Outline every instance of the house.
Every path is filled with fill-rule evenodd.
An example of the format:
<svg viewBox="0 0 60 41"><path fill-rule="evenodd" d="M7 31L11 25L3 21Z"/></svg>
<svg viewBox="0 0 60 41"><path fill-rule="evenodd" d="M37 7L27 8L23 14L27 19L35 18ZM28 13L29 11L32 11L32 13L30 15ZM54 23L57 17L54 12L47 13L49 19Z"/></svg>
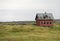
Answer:
<svg viewBox="0 0 60 41"><path fill-rule="evenodd" d="M48 13L44 12L46 13L37 13L36 16L35 21L36 19L36 25L39 26L43 26L50 27L54 25L54 18L52 14L53 13Z"/></svg>

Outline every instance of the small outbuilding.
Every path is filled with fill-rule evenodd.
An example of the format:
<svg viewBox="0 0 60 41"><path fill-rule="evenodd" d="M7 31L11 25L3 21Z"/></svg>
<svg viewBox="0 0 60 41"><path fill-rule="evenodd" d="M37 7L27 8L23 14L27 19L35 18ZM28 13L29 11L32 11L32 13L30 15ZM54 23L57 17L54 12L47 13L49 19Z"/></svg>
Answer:
<svg viewBox="0 0 60 41"><path fill-rule="evenodd" d="M39 26L43 26L50 27L54 25L54 18L52 14L53 13L48 13L44 12L46 13L37 13L35 18L36 22L36 25Z"/></svg>

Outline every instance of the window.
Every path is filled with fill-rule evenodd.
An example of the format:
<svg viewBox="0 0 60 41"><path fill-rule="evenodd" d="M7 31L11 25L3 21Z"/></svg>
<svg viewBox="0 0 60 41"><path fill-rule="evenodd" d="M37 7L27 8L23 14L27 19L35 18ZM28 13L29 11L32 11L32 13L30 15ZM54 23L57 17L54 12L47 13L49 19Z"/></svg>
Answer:
<svg viewBox="0 0 60 41"><path fill-rule="evenodd" d="M43 23L46 24L46 22Z"/></svg>
<svg viewBox="0 0 60 41"><path fill-rule="evenodd" d="M40 23L43 24L43 22Z"/></svg>
<svg viewBox="0 0 60 41"><path fill-rule="evenodd" d="M52 22L49 23L52 24Z"/></svg>
<svg viewBox="0 0 60 41"><path fill-rule="evenodd" d="M49 24L49 22L46 23Z"/></svg>

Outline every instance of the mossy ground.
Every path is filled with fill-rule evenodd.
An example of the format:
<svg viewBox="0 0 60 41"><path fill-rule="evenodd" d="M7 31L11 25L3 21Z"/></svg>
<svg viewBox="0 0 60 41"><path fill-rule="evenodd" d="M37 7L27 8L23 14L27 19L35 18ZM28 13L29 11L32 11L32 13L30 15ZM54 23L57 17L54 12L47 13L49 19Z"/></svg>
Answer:
<svg viewBox="0 0 60 41"><path fill-rule="evenodd" d="M34 25L0 25L0 41L60 41L60 26L58 25L53 26L55 27L42 27Z"/></svg>

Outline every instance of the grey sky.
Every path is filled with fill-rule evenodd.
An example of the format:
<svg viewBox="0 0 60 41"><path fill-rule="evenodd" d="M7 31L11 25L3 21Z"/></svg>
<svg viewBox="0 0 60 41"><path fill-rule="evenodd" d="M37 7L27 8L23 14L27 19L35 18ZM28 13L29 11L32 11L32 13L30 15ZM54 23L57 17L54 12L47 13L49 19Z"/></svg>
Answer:
<svg viewBox="0 0 60 41"><path fill-rule="evenodd" d="M55 19L60 19L60 7L59 3L60 5L60 0L0 0L0 21L20 21L24 20L25 21L34 20L36 13L41 13L45 12L45 11L49 13L53 13Z"/></svg>

